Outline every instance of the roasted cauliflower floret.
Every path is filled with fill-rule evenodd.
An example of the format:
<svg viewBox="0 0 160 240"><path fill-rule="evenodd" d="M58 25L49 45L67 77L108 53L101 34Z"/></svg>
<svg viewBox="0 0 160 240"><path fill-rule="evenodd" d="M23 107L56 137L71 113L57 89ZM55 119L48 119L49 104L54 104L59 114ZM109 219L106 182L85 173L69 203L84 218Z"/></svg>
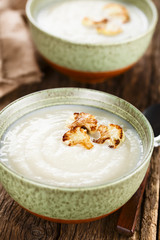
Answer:
<svg viewBox="0 0 160 240"><path fill-rule="evenodd" d="M90 133L94 133L97 129L97 122L96 118L92 115L87 113L82 112L80 113L74 113L74 117L75 121L67 127L69 127L71 129L76 127L80 127L86 129Z"/></svg>
<svg viewBox="0 0 160 240"><path fill-rule="evenodd" d="M84 19L83 17L82 24L85 26L92 27L103 26L109 21L105 18L99 21L95 21L87 17L85 17Z"/></svg>
<svg viewBox="0 0 160 240"><path fill-rule="evenodd" d="M104 126L104 125L99 126L97 130L100 134L100 138L96 140L96 139L93 140L95 143L102 144L106 141L107 141L109 147L112 148L116 148L123 142L125 137L123 129L118 125L110 124L108 126Z"/></svg>
<svg viewBox="0 0 160 240"><path fill-rule="evenodd" d="M125 23L129 22L130 18L128 11L125 7L120 4L116 3L110 3L106 5L105 5L103 9L107 10L106 11L107 16L112 19L115 18L113 19L117 19L119 20L123 23Z"/></svg>
<svg viewBox="0 0 160 240"><path fill-rule="evenodd" d="M98 33L101 34L109 36L112 36L120 34L122 32L122 28L116 24L112 22L110 22L104 27L98 27L96 28Z"/></svg>
<svg viewBox="0 0 160 240"><path fill-rule="evenodd" d="M110 124L109 123L108 129L110 136L110 138L108 142L109 142L109 147L112 148L116 148L123 142L125 137L123 129L118 125Z"/></svg>
<svg viewBox="0 0 160 240"><path fill-rule="evenodd" d="M104 125L100 125L97 130L100 134L100 138L96 139L98 140L94 139L93 138L93 142L100 144L103 144L106 140L110 139L110 136L108 131L108 127Z"/></svg>
<svg viewBox="0 0 160 240"><path fill-rule="evenodd" d="M90 139L89 135L88 135L86 130L80 127L76 126L77 127L72 128L63 135L63 142L64 142L69 146L73 146L79 144L83 146L84 147L89 150L90 149L94 146L93 145Z"/></svg>

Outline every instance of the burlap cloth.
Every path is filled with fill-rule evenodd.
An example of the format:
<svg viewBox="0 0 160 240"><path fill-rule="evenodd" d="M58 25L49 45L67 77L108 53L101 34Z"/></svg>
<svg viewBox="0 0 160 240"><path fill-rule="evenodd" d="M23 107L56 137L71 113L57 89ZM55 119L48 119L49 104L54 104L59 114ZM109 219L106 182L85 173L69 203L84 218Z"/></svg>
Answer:
<svg viewBox="0 0 160 240"><path fill-rule="evenodd" d="M4 96L18 87L23 84L29 84L40 81L42 75L36 60L34 48L31 41L29 32L28 27L24 18L24 9L26 1L24 0L0 0L0 97Z"/></svg>

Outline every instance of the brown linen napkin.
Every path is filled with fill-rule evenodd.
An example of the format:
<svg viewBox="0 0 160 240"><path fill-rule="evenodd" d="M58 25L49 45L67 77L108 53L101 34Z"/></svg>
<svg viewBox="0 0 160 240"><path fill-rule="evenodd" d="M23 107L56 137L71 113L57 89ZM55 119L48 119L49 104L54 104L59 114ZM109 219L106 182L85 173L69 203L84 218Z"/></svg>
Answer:
<svg viewBox="0 0 160 240"><path fill-rule="evenodd" d="M0 10L8 8L17 9L15 10L19 9L22 10L20 9L25 9L25 7L27 0L0 0Z"/></svg>
<svg viewBox="0 0 160 240"><path fill-rule="evenodd" d="M2 10L10 7L10 0L0 0L0 10Z"/></svg>
<svg viewBox="0 0 160 240"><path fill-rule="evenodd" d="M16 9L25 9L25 7L27 0L9 0L11 8Z"/></svg>
<svg viewBox="0 0 160 240"><path fill-rule="evenodd" d="M0 12L0 97L1 97L23 84L28 84L40 81L42 75L36 61L34 49L31 42L29 33L23 17L21 12L7 9Z"/></svg>

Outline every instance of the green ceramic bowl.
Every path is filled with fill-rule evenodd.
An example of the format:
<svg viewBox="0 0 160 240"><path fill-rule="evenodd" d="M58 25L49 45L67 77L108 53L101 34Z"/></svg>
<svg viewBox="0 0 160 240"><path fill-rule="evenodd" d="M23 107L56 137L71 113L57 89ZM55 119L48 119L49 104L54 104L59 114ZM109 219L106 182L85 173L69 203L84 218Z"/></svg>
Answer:
<svg viewBox="0 0 160 240"><path fill-rule="evenodd" d="M117 75L125 71L134 65L142 56L145 52L151 40L157 21L157 11L155 6L151 0L117 0L122 4L126 2L132 4L136 6L144 12L148 19L149 24L148 28L146 32L142 34L120 42L114 43L90 44L77 43L60 38L43 30L36 22L36 14L39 9L43 8L49 3L58 1L54 0L29 0L26 6L26 13L30 23L30 28L33 40L38 50L43 57L55 68L74 79L84 82L89 82L91 83L100 82L109 77ZM65 0L58 0L61 1L67 1Z"/></svg>
<svg viewBox="0 0 160 240"><path fill-rule="evenodd" d="M0 162L0 180L2 184L11 197L24 208L37 215L50 220L54 220L58 222L77 222L94 220L102 217L116 210L126 203L136 191L140 185L144 177L149 164L153 148L154 138L152 129L149 123L142 113L133 106L124 100L112 95L98 91L85 89L71 88L58 88L37 92L26 96L15 101L9 105L0 112L0 119L1 123L0 128L0 139L9 125L25 114L37 109L48 106L66 104L74 104L92 106L113 112L126 120L134 126L141 138L144 150L144 156L142 162L128 173L113 181L108 182L105 184L93 187L69 188L58 187L40 183L29 179L17 173L8 166L7 164Z"/></svg>

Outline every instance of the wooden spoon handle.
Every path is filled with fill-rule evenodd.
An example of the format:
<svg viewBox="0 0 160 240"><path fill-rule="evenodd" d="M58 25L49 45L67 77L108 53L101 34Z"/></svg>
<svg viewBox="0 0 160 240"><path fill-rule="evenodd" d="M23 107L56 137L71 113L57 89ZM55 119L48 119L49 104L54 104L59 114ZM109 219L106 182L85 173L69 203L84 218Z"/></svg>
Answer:
<svg viewBox="0 0 160 240"><path fill-rule="evenodd" d="M134 232L136 224L137 218L138 217L142 201L144 192L149 174L149 169L150 169L149 167L142 183L137 191L132 197L121 209L121 211L118 220L117 226L117 230L119 233L124 235L128 237L132 236Z"/></svg>

